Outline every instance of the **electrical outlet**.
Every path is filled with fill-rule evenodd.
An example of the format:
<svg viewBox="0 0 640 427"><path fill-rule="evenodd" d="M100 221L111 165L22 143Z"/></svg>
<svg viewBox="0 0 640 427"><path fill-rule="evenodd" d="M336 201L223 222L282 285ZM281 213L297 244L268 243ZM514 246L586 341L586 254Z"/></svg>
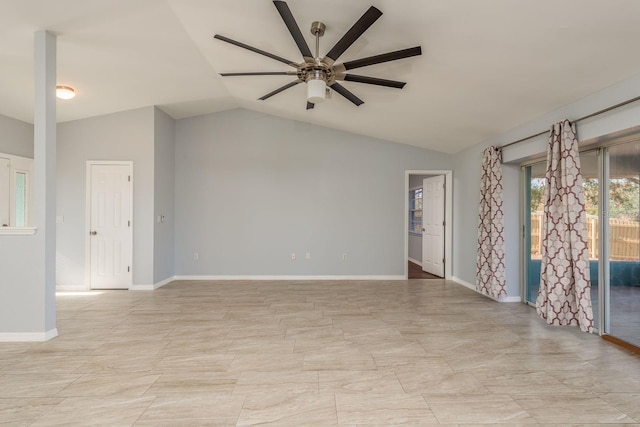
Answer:
<svg viewBox="0 0 640 427"><path fill-rule="evenodd" d="M200 259L199 258L199 253L195 252L193 255L193 259L196 260Z"/></svg>
<svg viewBox="0 0 640 427"><path fill-rule="evenodd" d="M291 253L291 260L295 261L296 259L296 255L295 253Z"/></svg>
<svg viewBox="0 0 640 427"><path fill-rule="evenodd" d="M306 260L310 260L311 258L311 253L307 252L305 258Z"/></svg>
<svg viewBox="0 0 640 427"><path fill-rule="evenodd" d="M344 253L342 255L342 260L345 261L347 260L347 255L348 254Z"/></svg>

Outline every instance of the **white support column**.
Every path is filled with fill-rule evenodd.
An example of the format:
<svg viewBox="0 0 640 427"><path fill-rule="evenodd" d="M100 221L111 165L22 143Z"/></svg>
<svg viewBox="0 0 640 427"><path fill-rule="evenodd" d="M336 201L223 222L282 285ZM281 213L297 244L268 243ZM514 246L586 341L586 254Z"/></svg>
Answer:
<svg viewBox="0 0 640 427"><path fill-rule="evenodd" d="M38 229L39 239L37 251L42 251L42 256L44 263L43 281L44 291L44 326L46 331L54 330L56 321L55 304L56 236L56 225L55 221L56 209L56 100L55 91L56 84L57 44L56 36L46 31L37 31L35 35L35 62L34 141L34 188L35 222Z"/></svg>
<svg viewBox="0 0 640 427"><path fill-rule="evenodd" d="M2 276L0 283L0 342L33 341L44 341L57 336L55 305L55 276L56 226L55 222L56 188L56 102L55 97L56 75L56 36L45 31L37 31L34 37L34 84L35 92L34 115L34 174L32 182L34 193L34 219L35 233L17 233L17 235L0 235L0 269Z"/></svg>

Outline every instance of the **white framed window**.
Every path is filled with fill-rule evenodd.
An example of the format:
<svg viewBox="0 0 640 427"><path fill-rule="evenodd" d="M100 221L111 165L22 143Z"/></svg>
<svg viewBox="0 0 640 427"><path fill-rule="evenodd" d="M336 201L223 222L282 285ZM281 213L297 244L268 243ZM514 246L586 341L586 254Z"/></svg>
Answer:
<svg viewBox="0 0 640 427"><path fill-rule="evenodd" d="M33 203L33 193L30 182L33 169L33 159L26 158L18 156L0 153L0 228L29 227L33 222L33 215L31 207Z"/></svg>
<svg viewBox="0 0 640 427"><path fill-rule="evenodd" d="M420 188L415 188L410 190L408 195L409 211L408 232L422 234L423 201L423 190L420 186Z"/></svg>

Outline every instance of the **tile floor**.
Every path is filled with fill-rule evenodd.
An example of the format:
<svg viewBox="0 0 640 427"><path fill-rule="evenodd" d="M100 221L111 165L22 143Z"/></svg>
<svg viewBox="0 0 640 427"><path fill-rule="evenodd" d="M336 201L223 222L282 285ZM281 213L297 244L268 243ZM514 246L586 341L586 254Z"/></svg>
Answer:
<svg viewBox="0 0 640 427"><path fill-rule="evenodd" d="M640 358L592 335L582 334L575 328L546 327L531 308L519 303L495 303L455 283L439 280L381 282L175 282L154 292L111 291L57 296L59 337L44 343L0 344L0 425L220 426L279 425L301 426L472 425L487 424L577 426L605 423L612 425L640 425Z"/></svg>

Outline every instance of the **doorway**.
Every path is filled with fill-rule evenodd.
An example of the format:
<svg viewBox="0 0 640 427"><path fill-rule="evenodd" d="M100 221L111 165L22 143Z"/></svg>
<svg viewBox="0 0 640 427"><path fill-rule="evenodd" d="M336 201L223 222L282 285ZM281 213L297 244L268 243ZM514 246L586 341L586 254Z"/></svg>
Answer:
<svg viewBox="0 0 640 427"><path fill-rule="evenodd" d="M451 240L452 212L452 170L411 170L405 172L405 226L404 230L405 240L405 278L451 278L452 251Z"/></svg>
<svg viewBox="0 0 640 427"><path fill-rule="evenodd" d="M129 289L132 282L133 226L132 222L133 172L133 162L110 162L88 161L87 166L87 274L90 289Z"/></svg>

